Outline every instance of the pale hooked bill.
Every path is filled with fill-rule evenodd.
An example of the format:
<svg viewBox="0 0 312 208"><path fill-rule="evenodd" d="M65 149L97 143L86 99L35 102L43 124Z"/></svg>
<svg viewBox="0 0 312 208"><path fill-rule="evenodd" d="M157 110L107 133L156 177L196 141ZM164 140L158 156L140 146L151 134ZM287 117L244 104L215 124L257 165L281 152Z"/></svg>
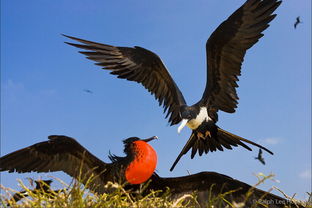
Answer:
<svg viewBox="0 0 312 208"><path fill-rule="evenodd" d="M179 127L178 128L178 133L182 132L181 131L186 125L188 121L187 119L183 119Z"/></svg>

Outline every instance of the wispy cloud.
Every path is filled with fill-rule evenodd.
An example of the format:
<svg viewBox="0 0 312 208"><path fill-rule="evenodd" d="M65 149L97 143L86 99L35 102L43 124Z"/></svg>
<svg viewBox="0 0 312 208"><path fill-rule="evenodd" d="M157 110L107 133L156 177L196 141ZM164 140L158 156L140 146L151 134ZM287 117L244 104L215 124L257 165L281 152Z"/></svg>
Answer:
<svg viewBox="0 0 312 208"><path fill-rule="evenodd" d="M30 91L26 89L25 85L23 83L14 81L14 80L9 79L1 83L2 87L2 90L10 94L15 94L21 92L30 92ZM41 96L44 95L52 95L56 94L56 90L54 89L39 89L31 93L36 94L37 94Z"/></svg>
<svg viewBox="0 0 312 208"><path fill-rule="evenodd" d="M26 93L26 91L25 87L23 83L14 81L10 79L3 82L1 82L1 95L6 101L6 103L10 101L13 102L19 102L18 96L19 98L22 93L22 95Z"/></svg>
<svg viewBox="0 0 312 208"><path fill-rule="evenodd" d="M312 169L307 169L299 173L299 177L303 179L311 179L311 173L312 175L311 170Z"/></svg>
<svg viewBox="0 0 312 208"><path fill-rule="evenodd" d="M18 82L13 81L13 80L10 79L8 80L3 83L1 83L3 88L3 90L12 90L10 91L24 90L25 88L23 84Z"/></svg>
<svg viewBox="0 0 312 208"><path fill-rule="evenodd" d="M268 137L270 138L266 138L262 140L265 144L274 145L278 144L282 141L281 140L280 138L272 137Z"/></svg>

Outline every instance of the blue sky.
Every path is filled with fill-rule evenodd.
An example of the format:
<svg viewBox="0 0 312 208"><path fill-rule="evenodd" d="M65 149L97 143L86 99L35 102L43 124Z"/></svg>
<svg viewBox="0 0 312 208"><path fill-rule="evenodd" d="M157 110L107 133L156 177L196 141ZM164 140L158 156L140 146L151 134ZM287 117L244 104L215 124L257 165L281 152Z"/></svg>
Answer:
<svg viewBox="0 0 312 208"><path fill-rule="evenodd" d="M236 114L219 113L219 126L236 134L264 145L274 152L274 156L263 154L267 163L265 167L253 158L258 153L256 147L252 153L240 147L230 151L210 153L190 160L190 154L183 157L173 172L169 172L170 167L190 135L190 130L186 128L178 136L176 126L170 127L162 114L163 110L146 90L138 84L118 79L86 59L73 48L63 43L67 40L61 33L99 42L120 46L140 46L153 51L160 56L183 93L188 103L193 104L199 100L204 90L206 73L205 46L206 41L215 28L245 2L241 0L234 1L204 0L189 1L185 0L160 1L109 1L95 0L91 1L73 0L62 1L34 0L3 0L1 4L1 155L46 140L49 134L62 134L76 138L81 144L106 162L109 150L115 154L123 155L122 139L132 136L137 136L143 138L157 135L160 139L151 143L158 153L159 161L157 169L160 176L179 176L202 171L215 171L232 177L252 185L258 181L255 175L260 172L266 175L274 172L276 181L266 181L260 188L266 190L275 185L290 195L297 193L298 198L306 198L305 192L311 191L311 2L307 0L293 1L285 0L276 12L277 16L266 31L264 37L253 47L246 54L239 83L238 94L240 98ZM46 178L50 176L56 176L69 181L69 177L61 173L33 174L1 173L1 185L19 189L15 182L17 178L24 179L28 176ZM303 23L294 31L293 24L297 16L301 16ZM93 94L83 92L84 88L91 90Z"/></svg>

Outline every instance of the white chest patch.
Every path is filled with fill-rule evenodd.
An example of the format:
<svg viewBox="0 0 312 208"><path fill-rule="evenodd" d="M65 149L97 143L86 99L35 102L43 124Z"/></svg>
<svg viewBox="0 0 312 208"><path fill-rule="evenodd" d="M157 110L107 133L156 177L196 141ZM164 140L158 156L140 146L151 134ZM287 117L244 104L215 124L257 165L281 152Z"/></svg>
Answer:
<svg viewBox="0 0 312 208"><path fill-rule="evenodd" d="M196 118L189 121L188 121L186 125L190 128L193 129L197 129L200 124L204 121L206 121L213 120L208 116L207 109L206 107L202 107L201 106L200 111Z"/></svg>

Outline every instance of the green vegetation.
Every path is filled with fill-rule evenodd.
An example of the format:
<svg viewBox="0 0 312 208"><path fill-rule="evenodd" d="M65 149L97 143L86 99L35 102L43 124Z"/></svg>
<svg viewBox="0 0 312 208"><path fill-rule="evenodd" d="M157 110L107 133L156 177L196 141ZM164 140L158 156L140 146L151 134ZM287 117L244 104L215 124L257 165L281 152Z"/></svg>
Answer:
<svg viewBox="0 0 312 208"><path fill-rule="evenodd" d="M126 191L123 187L117 184L109 183L108 185L115 189L113 192L100 195L94 194L84 187L75 181L69 185L63 183L65 188L58 193L53 192L52 193L34 193L22 183L19 179L19 183L22 188L28 192L29 197L17 203L12 198L12 194L19 192L8 188L2 187L0 188L6 191L6 194L1 196L1 203L3 207L7 207L9 205L12 207L51 207L96 207L143 207L183 207L182 204L187 198L190 202L184 206L186 206L193 202L194 204L196 201L192 195L186 195L177 200L173 201L169 201L169 191L160 197L158 196L159 192L155 191L143 197L138 194L135 196Z"/></svg>
<svg viewBox="0 0 312 208"><path fill-rule="evenodd" d="M53 191L50 193L32 192L33 187L27 188L21 180L19 180L19 185L28 192L29 197L17 202L11 196L18 192L9 188L3 187L1 184L1 189L5 192L1 196L1 207L27 207L31 208L36 207L58 207L69 208L73 207L77 208L90 207L98 208L107 207L136 207L140 208L167 207L198 207L199 205L196 199L196 193L190 194L186 194L176 199L172 200L170 197L170 190L167 190L165 194L160 191L153 191L147 195L143 196L140 192L146 188L141 186L141 191L133 192L127 191L120 185L108 182L107 187L111 187L113 191L100 195L92 193L86 187L89 185L83 186L76 181L73 181L68 185L59 179L54 179L58 181L66 188L62 189L57 193ZM244 207L244 203L234 203L227 201L225 196L232 193L230 192L221 194L217 196L209 196L207 207L221 207L221 203L226 204L230 207ZM286 198L299 206L300 205L306 207L312 207L308 202L301 202L293 198L295 197L289 197L282 192ZM259 182L255 186L259 185L272 176L260 177ZM246 200L249 198L254 187L246 195Z"/></svg>

